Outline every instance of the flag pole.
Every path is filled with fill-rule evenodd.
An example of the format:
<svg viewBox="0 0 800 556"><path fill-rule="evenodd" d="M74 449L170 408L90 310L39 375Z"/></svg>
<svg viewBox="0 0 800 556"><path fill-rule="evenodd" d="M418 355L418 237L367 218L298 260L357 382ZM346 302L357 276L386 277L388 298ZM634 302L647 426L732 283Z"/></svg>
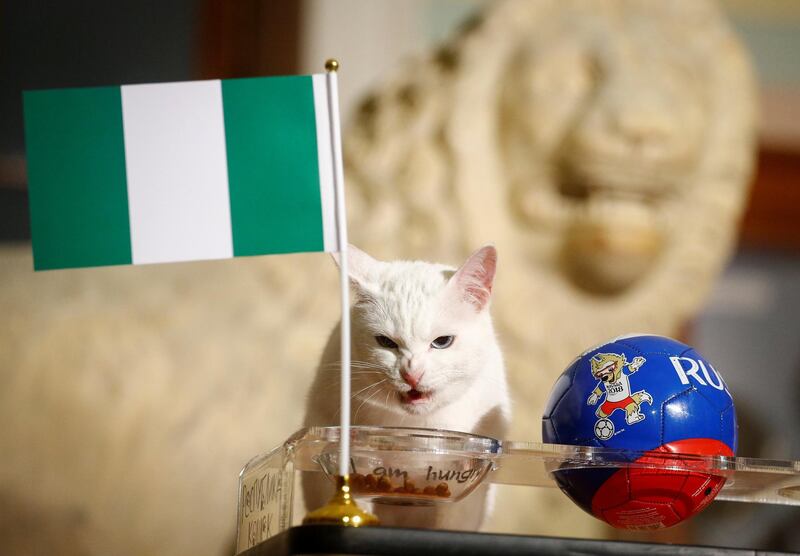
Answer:
<svg viewBox="0 0 800 556"><path fill-rule="evenodd" d="M350 334L348 248L344 191L344 178L342 157L337 74L339 64L334 58L325 63L330 123L334 176L335 208L339 254L341 305L341 318L340 337L341 343L340 434L339 475L346 478L349 473L350 450L351 346Z"/></svg>
<svg viewBox="0 0 800 556"><path fill-rule="evenodd" d="M342 156L337 73L340 64L334 59L330 59L325 62L327 96L331 139L335 200L336 232L339 255L341 301L341 324L340 328L341 350L339 471L334 497L328 504L309 513L302 522L306 524L321 523L330 523L355 527L378 524L377 518L359 508L352 497L349 479L350 442L351 382L351 336L349 294L348 247L344 190L344 177Z"/></svg>

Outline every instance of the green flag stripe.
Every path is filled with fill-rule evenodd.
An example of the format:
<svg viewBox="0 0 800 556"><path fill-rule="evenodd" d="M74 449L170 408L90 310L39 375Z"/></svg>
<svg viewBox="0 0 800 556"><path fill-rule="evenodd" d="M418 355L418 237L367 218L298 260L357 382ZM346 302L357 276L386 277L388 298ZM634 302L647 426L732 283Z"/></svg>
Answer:
<svg viewBox="0 0 800 556"><path fill-rule="evenodd" d="M222 89L234 256L278 253L324 250L323 238L313 90L311 76L293 76L228 80L222 80Z"/></svg>
<svg viewBox="0 0 800 556"><path fill-rule="evenodd" d="M24 108L32 240L35 270L122 264L131 264L130 236L120 89L116 87L33 91L24 93Z"/></svg>

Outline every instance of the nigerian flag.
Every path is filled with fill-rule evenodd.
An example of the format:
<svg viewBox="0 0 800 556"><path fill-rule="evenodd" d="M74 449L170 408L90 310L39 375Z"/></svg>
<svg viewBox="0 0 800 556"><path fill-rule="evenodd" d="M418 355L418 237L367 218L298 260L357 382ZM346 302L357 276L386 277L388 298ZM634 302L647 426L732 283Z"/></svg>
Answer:
<svg viewBox="0 0 800 556"><path fill-rule="evenodd" d="M337 251L331 134L325 75L314 75L133 85L93 88L28 91L23 94L34 266L37 270L61 268L227 258L239 256L310 251Z"/></svg>

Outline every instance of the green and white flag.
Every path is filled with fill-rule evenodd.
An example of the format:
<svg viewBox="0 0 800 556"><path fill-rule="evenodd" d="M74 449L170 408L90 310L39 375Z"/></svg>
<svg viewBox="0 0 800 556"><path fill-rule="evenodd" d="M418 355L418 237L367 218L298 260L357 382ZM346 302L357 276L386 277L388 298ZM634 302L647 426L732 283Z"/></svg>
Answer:
<svg viewBox="0 0 800 556"><path fill-rule="evenodd" d="M264 254L317 251L337 251L331 127L325 75L314 75L133 85L114 87L29 91L24 93L24 104L32 238L35 270L43 269L215 259Z"/></svg>
<svg viewBox="0 0 800 556"><path fill-rule="evenodd" d="M316 251L339 251L341 307L341 408L340 475L347 476L350 457L350 337L347 242L337 80L338 61L327 60L325 75L218 80L24 92L24 108L32 239L35 270L126 264L140 264L226 258L241 256Z"/></svg>

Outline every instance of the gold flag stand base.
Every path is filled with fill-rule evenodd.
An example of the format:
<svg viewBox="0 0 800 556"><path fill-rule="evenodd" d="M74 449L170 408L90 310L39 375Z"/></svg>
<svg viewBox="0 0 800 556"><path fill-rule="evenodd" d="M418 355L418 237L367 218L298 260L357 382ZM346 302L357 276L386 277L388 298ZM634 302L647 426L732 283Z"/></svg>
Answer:
<svg viewBox="0 0 800 556"><path fill-rule="evenodd" d="M349 476L337 476L337 485L336 492L331 500L324 506L309 513L303 520L303 524L326 524L356 527L378 525L379 521L377 517L360 509L351 496L349 482Z"/></svg>

